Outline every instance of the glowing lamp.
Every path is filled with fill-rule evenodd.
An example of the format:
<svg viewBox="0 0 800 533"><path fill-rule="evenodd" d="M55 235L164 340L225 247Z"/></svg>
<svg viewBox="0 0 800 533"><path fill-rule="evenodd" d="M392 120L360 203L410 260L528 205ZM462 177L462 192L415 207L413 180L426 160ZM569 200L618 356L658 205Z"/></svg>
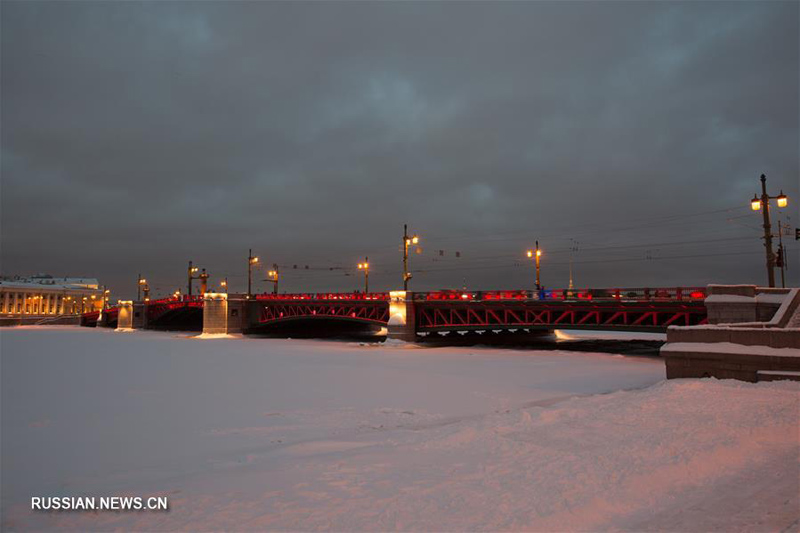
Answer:
<svg viewBox="0 0 800 533"><path fill-rule="evenodd" d="M761 209L761 201L757 196L753 196L755 197L751 200L751 208L753 211L757 211Z"/></svg>
<svg viewBox="0 0 800 533"><path fill-rule="evenodd" d="M412 239L412 244L418 244L419 240L419 238L418 236L414 236Z"/></svg>
<svg viewBox="0 0 800 533"><path fill-rule="evenodd" d="M529 250L527 252L527 257L532 258L533 256L533 251Z"/></svg>
<svg viewBox="0 0 800 533"><path fill-rule="evenodd" d="M782 208L787 206L788 204L788 197L781 191L780 195L776 197L778 207Z"/></svg>
<svg viewBox="0 0 800 533"><path fill-rule="evenodd" d="M541 250L536 250L536 256L539 257L543 254L542 253Z"/></svg>

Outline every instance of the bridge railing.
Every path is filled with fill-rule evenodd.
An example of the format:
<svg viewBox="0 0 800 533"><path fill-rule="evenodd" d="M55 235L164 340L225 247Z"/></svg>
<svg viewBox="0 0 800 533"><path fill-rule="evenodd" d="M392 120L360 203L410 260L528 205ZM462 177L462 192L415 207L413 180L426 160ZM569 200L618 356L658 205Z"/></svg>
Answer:
<svg viewBox="0 0 800 533"><path fill-rule="evenodd" d="M279 301L292 300L325 300L366 301L380 301L389 300L389 292L369 293L359 293L293 293L277 294L267 293L255 295L255 300L275 300Z"/></svg>
<svg viewBox="0 0 800 533"><path fill-rule="evenodd" d="M561 301L599 300L604 301L702 301L706 296L706 287L669 287L667 288L612 288L594 289L590 288L580 289L543 289L538 291L524 290L474 291L454 290L445 290L413 293L413 300L418 301L503 301L526 300Z"/></svg>

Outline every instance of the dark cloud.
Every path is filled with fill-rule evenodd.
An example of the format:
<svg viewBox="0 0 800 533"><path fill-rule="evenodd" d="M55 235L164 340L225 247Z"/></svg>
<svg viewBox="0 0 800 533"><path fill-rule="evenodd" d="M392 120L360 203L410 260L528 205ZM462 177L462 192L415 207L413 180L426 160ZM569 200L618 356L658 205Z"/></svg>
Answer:
<svg viewBox="0 0 800 533"><path fill-rule="evenodd" d="M522 255L537 237L546 251L543 275L546 286L566 286L570 250L574 248L576 282L581 286L693 284L764 281L757 217L746 205L764 171L774 192L781 188L792 197L792 226L798 225L799 5L795 2L596 3L126 2L2 2L2 272L98 276L121 296L129 296L141 271L166 292L182 284L189 258L242 289L247 249L253 247L268 264L311 266L311 270L286 273L286 290L350 289L361 286L359 276L344 274L365 254L372 258L374 288L398 287L400 232L405 221L423 236L423 254L414 256L417 289L446 286L519 287L530 284L532 272ZM790 279L797 285L798 249L793 243Z"/></svg>

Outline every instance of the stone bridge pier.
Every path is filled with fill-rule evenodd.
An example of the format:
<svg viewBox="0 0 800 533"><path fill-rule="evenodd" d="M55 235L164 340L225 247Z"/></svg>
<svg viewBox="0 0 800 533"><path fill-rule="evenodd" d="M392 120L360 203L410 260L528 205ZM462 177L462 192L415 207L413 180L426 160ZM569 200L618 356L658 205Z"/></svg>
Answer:
<svg viewBox="0 0 800 533"><path fill-rule="evenodd" d="M143 329L147 328L147 316L145 302L119 301L119 310L117 328L122 330Z"/></svg>
<svg viewBox="0 0 800 533"><path fill-rule="evenodd" d="M413 300L413 293L409 291L390 291L389 310L389 319L387 327L387 339L392 339L413 342L417 340L416 322L415 315L415 308Z"/></svg>
<svg viewBox="0 0 800 533"><path fill-rule="evenodd" d="M204 297L203 316L203 334L222 334L243 333L248 327L247 299L242 295L222 293L206 293Z"/></svg>

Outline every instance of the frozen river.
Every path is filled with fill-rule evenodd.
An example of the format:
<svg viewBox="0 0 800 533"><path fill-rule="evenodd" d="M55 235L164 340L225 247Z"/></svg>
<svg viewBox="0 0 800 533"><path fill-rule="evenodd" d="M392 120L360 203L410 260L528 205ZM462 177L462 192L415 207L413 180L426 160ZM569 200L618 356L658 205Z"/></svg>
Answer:
<svg viewBox="0 0 800 533"><path fill-rule="evenodd" d="M757 451L749 441L738 448L735 423L723 437L688 432L693 420L702 425L704 408L724 409L736 395L750 395L759 401L736 415L773 425L763 443L774 451L793 451L784 431L797 421L797 389L785 385L761 386L705 381L705 386L681 389L691 382L662 383L665 367L660 359L603 354L479 348L422 348L411 345L244 338L194 340L185 334L40 327L0 330L2 397L2 500L4 529L54 529L234 530L543 529L641 526L640 517L662 493L635 490L655 470L673 491L676 473L667 470L675 456L703 462L708 480L718 482L715 463L698 456L724 444L732 465ZM97 513L31 513L31 496L119 495L169 495L169 512ZM685 420L672 419L660 405L672 405ZM768 396L778 413L763 414ZM627 504L602 499L613 492Z"/></svg>

